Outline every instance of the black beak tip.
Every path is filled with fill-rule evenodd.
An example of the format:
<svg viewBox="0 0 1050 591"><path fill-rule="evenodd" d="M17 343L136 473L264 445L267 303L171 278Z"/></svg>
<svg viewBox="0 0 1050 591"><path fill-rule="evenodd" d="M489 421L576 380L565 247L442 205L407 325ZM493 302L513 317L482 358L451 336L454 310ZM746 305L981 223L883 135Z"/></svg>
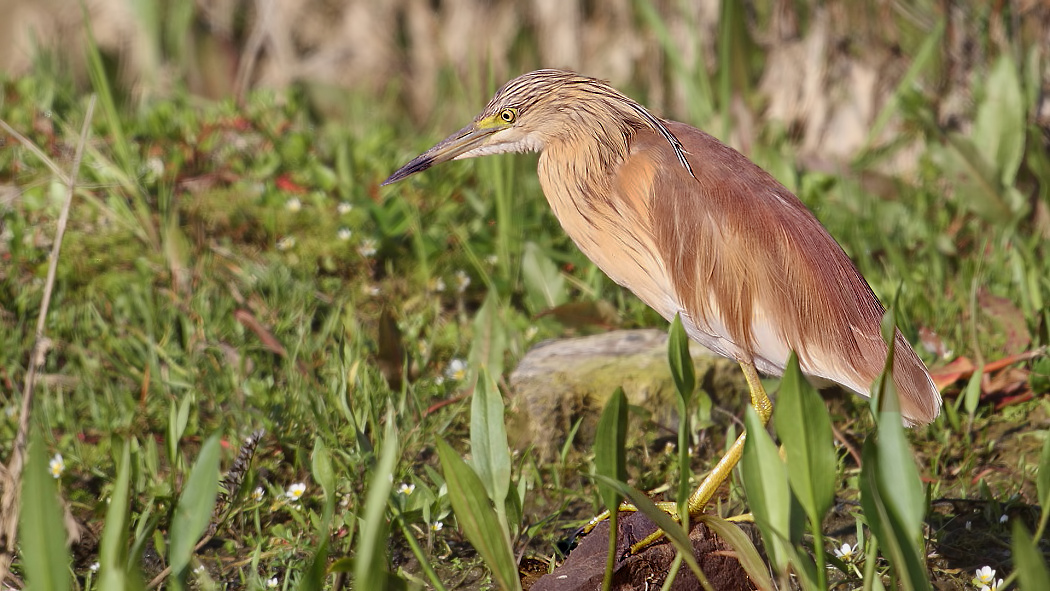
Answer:
<svg viewBox="0 0 1050 591"><path fill-rule="evenodd" d="M407 164L389 176L386 180L381 183L381 186L386 186L394 183L414 174L430 168L434 161L428 157L418 157Z"/></svg>

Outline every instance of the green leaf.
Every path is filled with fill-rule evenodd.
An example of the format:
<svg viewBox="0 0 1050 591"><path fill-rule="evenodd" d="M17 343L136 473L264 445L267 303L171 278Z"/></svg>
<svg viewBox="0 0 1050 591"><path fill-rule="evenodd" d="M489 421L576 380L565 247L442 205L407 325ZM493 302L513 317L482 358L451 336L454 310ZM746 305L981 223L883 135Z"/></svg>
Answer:
<svg viewBox="0 0 1050 591"><path fill-rule="evenodd" d="M707 590L712 588L699 566L693 553L694 549L688 535L674 518L658 506L644 493L632 487L621 481L611 479L599 474L595 474L596 481L617 489L623 495L627 496L636 509L644 514L654 522L681 555L696 577Z"/></svg>
<svg viewBox="0 0 1050 591"><path fill-rule="evenodd" d="M447 487L450 501L460 528L491 570L496 583L504 591L515 591L521 588L516 565L509 541L501 527L484 485L479 477L445 441L438 439L437 449ZM381 588L362 586L362 589Z"/></svg>
<svg viewBox="0 0 1050 591"><path fill-rule="evenodd" d="M471 404L470 433L472 459L471 464L484 486L490 500L495 504L501 523L507 528L505 504L510 484L511 462L508 441L505 428L504 407L502 396L497 385L490 374L482 369L475 388Z"/></svg>
<svg viewBox="0 0 1050 591"><path fill-rule="evenodd" d="M357 555L354 567L354 589L383 589L386 582L388 565L385 551L387 544L389 526L386 517L386 512L392 486L392 476L399 453L399 449L393 409L387 408L384 433L380 451L380 456L372 471L369 481L362 519L360 538L357 544Z"/></svg>
<svg viewBox="0 0 1050 591"><path fill-rule="evenodd" d="M70 555L65 543L67 535L62 519L63 509L58 497L55 479L50 475L48 453L39 425L34 422L31 432L31 441L28 449L22 486L19 530L21 559L27 581L30 589L44 589L58 591L70 589Z"/></svg>
<svg viewBox="0 0 1050 591"><path fill-rule="evenodd" d="M628 403L622 388L617 388L606 404L600 417L596 428L594 465L596 473L618 481L626 481L627 477L625 445L628 420ZM612 513L617 510L622 499L616 488L599 483L599 492L607 509Z"/></svg>
<svg viewBox="0 0 1050 591"><path fill-rule="evenodd" d="M185 576L185 571L194 553L194 547L210 522L218 491L219 478L220 444L218 435L213 435L204 444L187 480L173 515L169 545L169 563L171 567L173 581L178 586Z"/></svg>
<svg viewBox="0 0 1050 591"><path fill-rule="evenodd" d="M336 494L336 486L335 477L330 455L321 437L315 437L314 447L311 455L312 473L314 480L321 485L326 501L326 506L331 503L334 508L334 501Z"/></svg>
<svg viewBox="0 0 1050 591"><path fill-rule="evenodd" d="M981 388L981 382L984 372L984 368L982 364L976 368L967 384L964 393L964 406L967 413L972 419L980 402Z"/></svg>
<svg viewBox="0 0 1050 591"><path fill-rule="evenodd" d="M737 525L715 515L703 514L697 520L708 526L716 536L725 541L735 552L738 560L751 580L759 590L763 591L775 589L768 573L768 567L762 559L750 538Z"/></svg>
<svg viewBox="0 0 1050 591"><path fill-rule="evenodd" d="M679 397L687 408L695 387L695 371L689 349L689 339L681 322L680 315L676 314L670 326L668 342L668 354L671 371Z"/></svg>
<svg viewBox="0 0 1050 591"><path fill-rule="evenodd" d="M1024 526L1018 520L1014 520L1012 542L1012 555L1015 563L1016 571L1019 581L1019 588L1027 590L1050 589L1050 575L1040 549Z"/></svg>
<svg viewBox="0 0 1050 591"><path fill-rule="evenodd" d="M502 317L498 295L493 288L488 293L473 322L473 329L474 339L468 359L469 367L476 369L484 369L492 376L501 376L504 368L504 356L507 346L506 323Z"/></svg>
<svg viewBox="0 0 1050 591"><path fill-rule="evenodd" d="M562 304L566 299L565 279L555 264L541 249L536 243L530 241L525 244L522 262L523 281L530 310L535 314Z"/></svg>
<svg viewBox="0 0 1050 591"><path fill-rule="evenodd" d="M881 441L884 436L891 440L903 435L899 414L887 413L879 419L879 431L867 438L862 451L862 467L859 483L862 507L870 528L884 551L904 590L930 590L920 549L922 506L919 507L917 524L914 518L915 512L914 489L921 486L913 461L909 456L906 463L901 461L897 453L892 450L900 445ZM896 435L890 427L888 437L882 430L889 425L896 425Z"/></svg>
<svg viewBox="0 0 1050 591"><path fill-rule="evenodd" d="M789 566L789 548L794 539L792 532L791 498L792 494L789 483L787 467L780 458L775 445L752 407L745 408L745 427L747 435L740 464L740 472L749 506L766 544L766 551L777 572L786 573Z"/></svg>
<svg viewBox="0 0 1050 591"><path fill-rule="evenodd" d="M837 471L830 418L822 398L803 376L796 355L792 351L782 380L774 413L779 435L786 455L790 485L813 524L819 526L834 500L835 482Z"/></svg>
<svg viewBox="0 0 1050 591"><path fill-rule="evenodd" d="M1042 448L1036 479L1037 489L1039 497L1039 502L1045 512L1050 510L1050 430L1044 433L1044 444Z"/></svg>
<svg viewBox="0 0 1050 591"><path fill-rule="evenodd" d="M1003 52L989 71L984 86L984 95L975 117L971 135L986 161L993 163L997 170L999 183L1004 187L1013 185L1024 153L1025 137L1025 107L1019 72L1009 52Z"/></svg>
<svg viewBox="0 0 1050 591"><path fill-rule="evenodd" d="M106 516L100 544L98 588L117 591L136 587L130 584L128 573L125 569L128 563L126 539L128 534L128 515L130 490L130 442L125 442L120 459L116 479L114 483Z"/></svg>

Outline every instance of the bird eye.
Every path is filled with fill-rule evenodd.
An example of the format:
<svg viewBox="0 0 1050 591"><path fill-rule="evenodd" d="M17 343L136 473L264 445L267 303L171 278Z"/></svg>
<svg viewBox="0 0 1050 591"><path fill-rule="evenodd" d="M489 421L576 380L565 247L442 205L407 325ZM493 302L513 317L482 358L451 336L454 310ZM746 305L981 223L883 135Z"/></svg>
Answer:
<svg viewBox="0 0 1050 591"><path fill-rule="evenodd" d="M509 124L514 122L516 118L517 114L517 110L513 108L505 108L500 113L500 117L502 121Z"/></svg>

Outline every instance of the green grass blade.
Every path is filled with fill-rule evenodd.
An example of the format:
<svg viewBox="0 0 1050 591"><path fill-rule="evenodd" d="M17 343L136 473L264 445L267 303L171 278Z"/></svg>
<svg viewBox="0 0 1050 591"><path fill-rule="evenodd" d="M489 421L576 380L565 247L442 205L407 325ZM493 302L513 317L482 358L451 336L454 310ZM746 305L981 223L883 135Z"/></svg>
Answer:
<svg viewBox="0 0 1050 591"><path fill-rule="evenodd" d="M677 313L669 328L668 355L671 371L679 397L684 403L687 408L695 388L695 371L689 349L689 339L681 322L680 317Z"/></svg>
<svg viewBox="0 0 1050 591"><path fill-rule="evenodd" d="M382 589L387 582L388 576L388 568L385 550L387 543L389 525L386 518L386 513L392 485L392 476L399 452L393 409L387 409L384 433L379 459L372 471L367 491L359 540L356 546L357 552L354 567L354 589Z"/></svg>
<svg viewBox="0 0 1050 591"><path fill-rule="evenodd" d="M820 524L833 503L837 470L830 418L822 398L803 376L796 355L792 352L782 379L775 409L775 420L786 455L790 486L813 523Z"/></svg>
<svg viewBox="0 0 1050 591"><path fill-rule="evenodd" d="M597 424L595 440L595 457L594 461L595 473L621 482L627 480L625 444L628 421L628 403L622 388L618 388L607 402ZM623 497L616 488L599 483L599 493L607 509L611 512L616 511Z"/></svg>
<svg viewBox="0 0 1050 591"><path fill-rule="evenodd" d="M628 403L622 388L617 388L606 404L597 424L595 442L595 473L621 482L627 479L625 444L628 421ZM617 489L599 482L599 493L610 515L609 547L602 589L607 591L611 588L615 557L617 533L618 511L622 496Z"/></svg>
<svg viewBox="0 0 1050 591"><path fill-rule="evenodd" d="M171 536L169 544L169 562L172 573L172 581L177 589L186 576L186 569L194 553L194 547L210 521L215 504L219 481L220 443L218 435L213 435L203 445L197 460L190 473L176 507L171 526Z"/></svg>
<svg viewBox="0 0 1050 591"><path fill-rule="evenodd" d="M119 591L130 587L130 578L126 569L128 564L126 539L128 534L129 516L130 480L131 469L130 462L130 442L125 442L111 496L100 543L98 588L115 591Z"/></svg>
<svg viewBox="0 0 1050 591"><path fill-rule="evenodd" d="M1013 528L1012 553L1015 564L1016 575L1020 582L1019 588L1027 590L1044 589L1050 589L1050 574L1039 547L1019 520L1014 520Z"/></svg>
<svg viewBox="0 0 1050 591"><path fill-rule="evenodd" d="M508 540L501 527L484 485L478 476L447 443L439 439L437 443L437 449L448 491L449 498L460 528L491 570L495 580L501 590L512 591L521 589L515 561Z"/></svg>
<svg viewBox="0 0 1050 591"><path fill-rule="evenodd" d="M1039 502L1042 507L1044 512L1050 511L1050 430L1044 433L1044 444L1042 448L1036 479L1037 489L1039 497Z"/></svg>
<svg viewBox="0 0 1050 591"><path fill-rule="evenodd" d="M725 541L736 553L736 557L751 580L760 591L774 590L774 585L768 573L768 567L761 557L750 538L736 525L715 515L705 515L700 516L697 520L708 526L712 532Z"/></svg>
<svg viewBox="0 0 1050 591"><path fill-rule="evenodd" d="M63 510L56 493L56 482L48 470L48 454L39 425L34 423L31 433L31 437L22 485L19 531L21 560L30 589L43 589L61 591L70 590L70 555L65 543L66 533L62 520Z"/></svg>
<svg viewBox="0 0 1050 591"><path fill-rule="evenodd" d="M693 553L693 547L688 535L677 521L659 507L644 493L632 487L621 481L611 479L597 473L594 477L598 482L617 489L622 494L629 498L633 505L660 528L682 556L689 567L705 589L710 591L712 587L700 568Z"/></svg>

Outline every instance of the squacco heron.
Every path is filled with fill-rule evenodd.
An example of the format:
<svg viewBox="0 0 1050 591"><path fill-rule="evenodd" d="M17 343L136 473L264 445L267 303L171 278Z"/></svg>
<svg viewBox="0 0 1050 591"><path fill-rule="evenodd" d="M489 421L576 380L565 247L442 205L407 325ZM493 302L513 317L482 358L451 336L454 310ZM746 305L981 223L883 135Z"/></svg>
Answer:
<svg viewBox="0 0 1050 591"><path fill-rule="evenodd" d="M867 397L889 354L879 329L884 308L844 251L799 199L760 167L707 133L682 123L661 119L603 81L561 70L540 70L520 76L502 87L473 121L396 171L383 184L390 184L445 161L511 152L539 152L538 172L544 194L566 233L608 275L670 321L678 313L689 337L713 351L740 363L753 405L764 425L773 409L758 374L782 375L791 350L796 352L802 370L818 385L838 384ZM922 362L898 330L892 372L906 425L928 424L939 414L941 398ZM689 514L700 514L741 457L745 433L741 435L689 499Z"/></svg>

